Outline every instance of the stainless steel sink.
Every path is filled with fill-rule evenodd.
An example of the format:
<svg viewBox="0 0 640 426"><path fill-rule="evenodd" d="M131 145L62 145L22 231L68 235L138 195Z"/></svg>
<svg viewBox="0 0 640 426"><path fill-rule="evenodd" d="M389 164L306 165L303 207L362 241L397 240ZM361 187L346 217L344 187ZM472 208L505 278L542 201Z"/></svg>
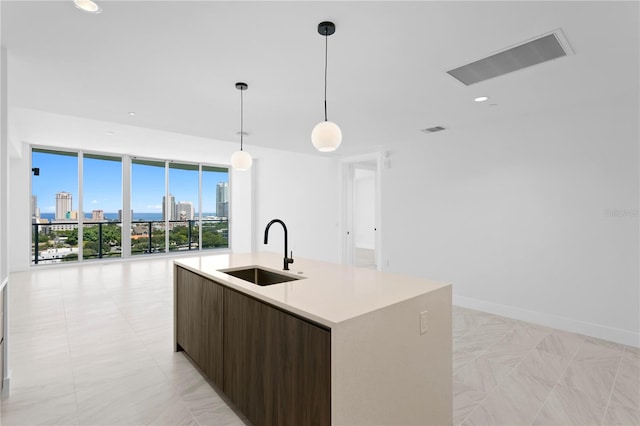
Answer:
<svg viewBox="0 0 640 426"><path fill-rule="evenodd" d="M258 267L253 267L238 269L232 269L220 270L220 272L236 277L256 285L265 286L286 282L298 280L304 277L297 277L278 273Z"/></svg>

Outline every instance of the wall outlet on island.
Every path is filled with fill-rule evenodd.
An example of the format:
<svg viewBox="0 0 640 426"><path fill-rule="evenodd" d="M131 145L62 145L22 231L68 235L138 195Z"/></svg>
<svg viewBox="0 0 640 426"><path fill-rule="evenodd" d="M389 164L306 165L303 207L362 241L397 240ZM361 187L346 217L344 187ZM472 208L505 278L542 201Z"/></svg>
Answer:
<svg viewBox="0 0 640 426"><path fill-rule="evenodd" d="M423 334L427 333L428 329L428 311L425 310L420 313L420 334Z"/></svg>

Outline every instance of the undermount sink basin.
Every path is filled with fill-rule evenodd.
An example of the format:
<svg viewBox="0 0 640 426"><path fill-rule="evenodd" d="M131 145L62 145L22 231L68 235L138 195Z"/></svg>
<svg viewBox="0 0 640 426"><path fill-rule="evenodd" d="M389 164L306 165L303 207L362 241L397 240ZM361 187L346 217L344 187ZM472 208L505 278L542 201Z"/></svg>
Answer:
<svg viewBox="0 0 640 426"><path fill-rule="evenodd" d="M219 270L221 272L260 286L265 286L302 279L304 277L296 277L278 273L258 267L253 266L248 268L227 270Z"/></svg>

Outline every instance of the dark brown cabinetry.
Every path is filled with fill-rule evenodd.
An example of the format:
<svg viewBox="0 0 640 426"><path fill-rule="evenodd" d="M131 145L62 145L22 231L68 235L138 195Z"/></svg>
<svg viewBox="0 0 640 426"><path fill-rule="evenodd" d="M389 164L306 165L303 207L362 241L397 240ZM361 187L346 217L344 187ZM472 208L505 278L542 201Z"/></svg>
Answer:
<svg viewBox="0 0 640 426"><path fill-rule="evenodd" d="M230 398L251 421L260 425L319 425L330 424L330 398L331 394L330 365L330 332L299 318L232 290L225 289L224 357L224 391Z"/></svg>
<svg viewBox="0 0 640 426"><path fill-rule="evenodd" d="M218 387L223 387L223 339L222 330L223 322L223 287L198 275L181 268L176 268L177 272L176 291L177 317L176 321L177 343Z"/></svg>
<svg viewBox="0 0 640 426"><path fill-rule="evenodd" d="M177 340L180 347L185 350L207 375L213 379L196 357L208 360L216 359L222 369L222 382L214 380L250 421L257 425L329 425L331 420L331 335L329 330L251 297L212 282L180 267L176 267ZM211 303L197 303L196 298L205 291L199 287L218 287L221 292L216 292L215 300L216 310L222 304L221 314L209 318L221 318L220 324L222 328L208 326L209 331L215 329L215 333L222 336L222 356L211 357L204 353L213 347L210 342L203 345L195 342L201 333L198 324L213 320L198 320L209 315L202 309L210 309Z"/></svg>

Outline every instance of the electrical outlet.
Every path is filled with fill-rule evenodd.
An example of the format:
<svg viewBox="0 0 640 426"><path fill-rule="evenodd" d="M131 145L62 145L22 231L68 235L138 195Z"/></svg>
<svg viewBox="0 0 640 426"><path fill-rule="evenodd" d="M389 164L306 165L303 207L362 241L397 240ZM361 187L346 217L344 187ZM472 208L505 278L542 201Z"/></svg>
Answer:
<svg viewBox="0 0 640 426"><path fill-rule="evenodd" d="M420 334L424 334L427 333L428 329L428 311L422 311L420 314Z"/></svg>

